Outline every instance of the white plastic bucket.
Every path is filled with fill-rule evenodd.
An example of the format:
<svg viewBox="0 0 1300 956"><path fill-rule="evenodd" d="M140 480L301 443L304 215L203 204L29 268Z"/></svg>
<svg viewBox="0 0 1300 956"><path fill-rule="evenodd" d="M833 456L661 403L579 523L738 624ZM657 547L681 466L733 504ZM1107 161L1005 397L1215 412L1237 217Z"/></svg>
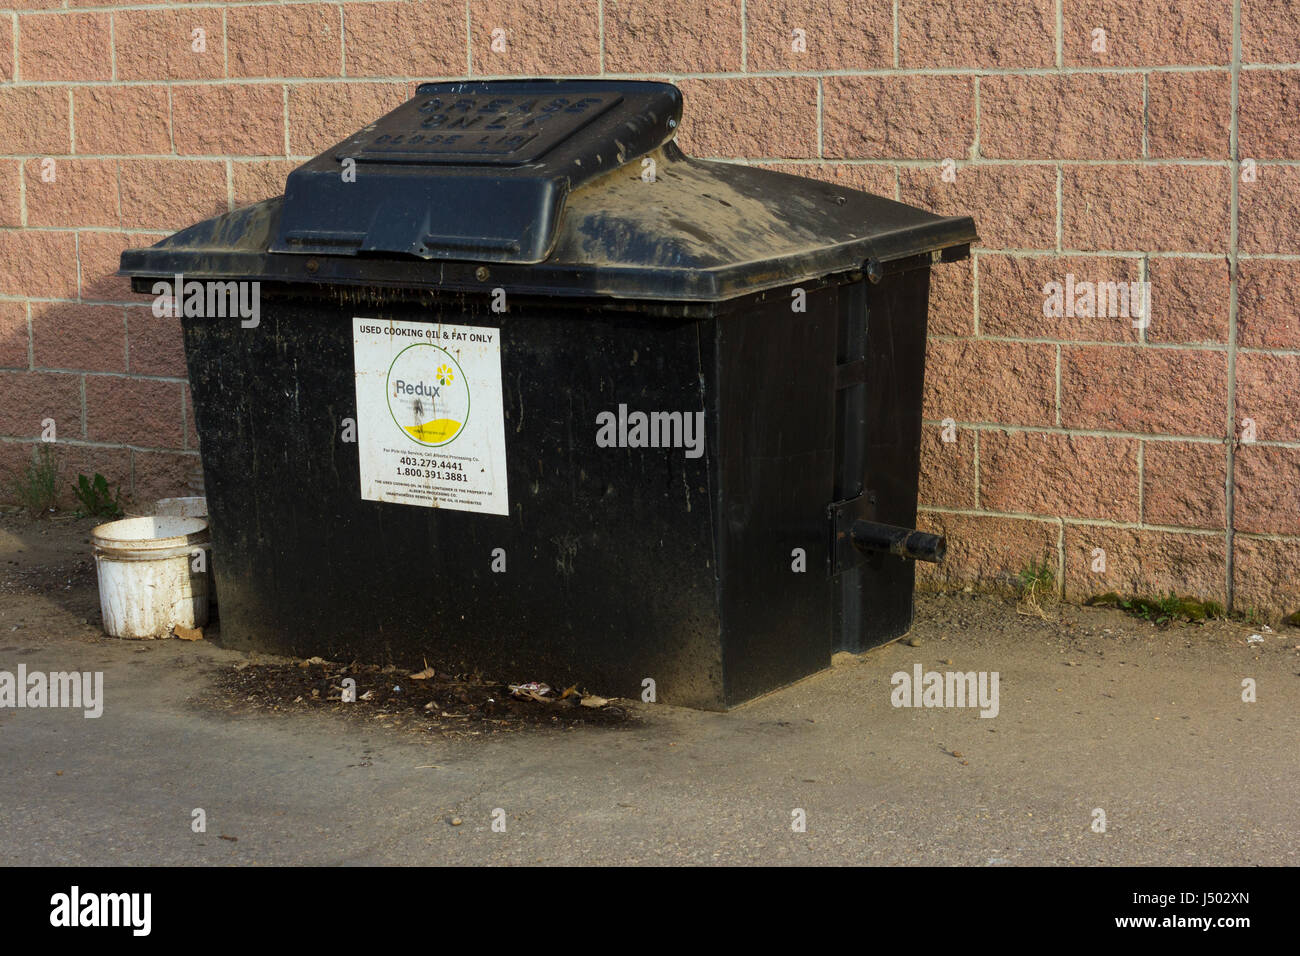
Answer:
<svg viewBox="0 0 1300 956"><path fill-rule="evenodd" d="M205 496L192 496L188 497L177 497L161 499L155 502L154 515L159 516L174 516L207 519L208 511ZM209 572L208 583L210 606L217 607L217 597L215 577Z"/></svg>
<svg viewBox="0 0 1300 956"><path fill-rule="evenodd" d="M207 522L198 518L155 516L127 518L98 526L92 531L104 628L110 636L125 638L157 638L169 636L173 626L200 627L208 622L208 580L209 545Z"/></svg>

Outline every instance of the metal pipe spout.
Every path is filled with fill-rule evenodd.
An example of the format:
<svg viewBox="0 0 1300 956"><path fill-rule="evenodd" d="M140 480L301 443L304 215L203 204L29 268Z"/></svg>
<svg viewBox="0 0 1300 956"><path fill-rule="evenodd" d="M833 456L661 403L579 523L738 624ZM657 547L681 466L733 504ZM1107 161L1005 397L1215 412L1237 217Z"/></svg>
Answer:
<svg viewBox="0 0 1300 956"><path fill-rule="evenodd" d="M942 536L926 533L913 529L863 520L855 520L851 528L852 542L859 550L885 552L909 559L937 563L943 560L946 553L946 539Z"/></svg>

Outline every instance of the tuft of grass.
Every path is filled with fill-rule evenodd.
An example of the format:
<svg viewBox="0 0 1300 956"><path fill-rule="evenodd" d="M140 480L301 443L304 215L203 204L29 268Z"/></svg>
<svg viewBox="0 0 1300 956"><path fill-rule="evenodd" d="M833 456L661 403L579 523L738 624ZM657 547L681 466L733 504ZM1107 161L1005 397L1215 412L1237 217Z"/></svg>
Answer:
<svg viewBox="0 0 1300 956"><path fill-rule="evenodd" d="M1223 605L1216 601L1209 600L1199 603L1204 612L1204 619L1225 619L1228 615L1226 610Z"/></svg>
<svg viewBox="0 0 1300 956"><path fill-rule="evenodd" d="M37 516L47 514L58 507L58 475L60 468L57 454L52 444L43 442L34 447L31 460L20 474L11 481L9 490L12 497L30 513Z"/></svg>
<svg viewBox="0 0 1300 956"><path fill-rule="evenodd" d="M1084 602L1086 606L1099 606L1114 607L1157 625L1161 625L1179 621L1190 623L1200 623L1210 619L1222 619L1228 616L1222 605L1212 600L1202 601L1189 597L1181 597L1171 592L1163 597L1144 597L1138 596L1126 598L1112 591L1092 596Z"/></svg>
<svg viewBox="0 0 1300 956"><path fill-rule="evenodd" d="M1018 572L1015 580L1017 593L1022 607L1022 613L1034 613L1041 617L1046 617L1043 607L1043 603L1052 599L1055 595L1056 573L1050 561L1046 559L1031 561Z"/></svg>
<svg viewBox="0 0 1300 956"><path fill-rule="evenodd" d="M1262 626L1267 624L1269 620L1268 616L1252 606L1241 610L1235 610L1229 614L1229 618L1251 626Z"/></svg>
<svg viewBox="0 0 1300 956"><path fill-rule="evenodd" d="M78 517L104 517L110 519L116 519L122 517L124 513L121 504L121 491L119 486L114 490L101 473L95 473L93 480L84 474L79 474L77 485L73 486L73 491L81 505L77 512Z"/></svg>

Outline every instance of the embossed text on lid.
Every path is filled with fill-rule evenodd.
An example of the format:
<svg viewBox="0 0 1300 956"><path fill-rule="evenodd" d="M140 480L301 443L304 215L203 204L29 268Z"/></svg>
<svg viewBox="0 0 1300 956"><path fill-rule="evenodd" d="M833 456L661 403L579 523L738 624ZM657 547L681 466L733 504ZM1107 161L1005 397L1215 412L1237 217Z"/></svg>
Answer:
<svg viewBox="0 0 1300 956"><path fill-rule="evenodd" d="M472 92L418 96L382 119L375 127L350 139L344 151L355 158L372 161L519 164L536 160L623 100L618 93L509 95Z"/></svg>

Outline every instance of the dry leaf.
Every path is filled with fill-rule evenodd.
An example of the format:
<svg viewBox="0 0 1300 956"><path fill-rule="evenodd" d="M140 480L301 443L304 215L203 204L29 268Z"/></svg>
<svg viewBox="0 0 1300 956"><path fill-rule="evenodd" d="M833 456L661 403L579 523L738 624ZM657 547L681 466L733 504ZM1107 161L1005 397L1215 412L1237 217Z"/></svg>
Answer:
<svg viewBox="0 0 1300 956"><path fill-rule="evenodd" d="M176 623L173 627L173 635L177 638L188 641L197 641L203 639L203 632L201 627L197 628L189 628Z"/></svg>
<svg viewBox="0 0 1300 956"><path fill-rule="evenodd" d="M423 670L409 675L410 679L417 680L426 680L434 678L436 675L434 668L426 666Z"/></svg>

